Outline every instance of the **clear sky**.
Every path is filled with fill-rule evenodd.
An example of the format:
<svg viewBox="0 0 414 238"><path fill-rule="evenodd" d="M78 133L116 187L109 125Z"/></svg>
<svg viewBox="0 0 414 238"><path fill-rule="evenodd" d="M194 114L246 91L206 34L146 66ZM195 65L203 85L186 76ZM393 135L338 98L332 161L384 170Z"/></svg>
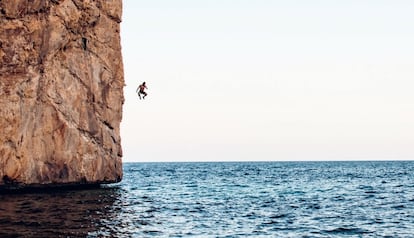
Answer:
<svg viewBox="0 0 414 238"><path fill-rule="evenodd" d="M123 0L123 17L121 33L126 86L121 131L124 161L245 161L314 160L384 160L414 159L414 1L409 0L162 0ZM139 100L135 91L142 81L147 83L149 96L144 100Z"/></svg>

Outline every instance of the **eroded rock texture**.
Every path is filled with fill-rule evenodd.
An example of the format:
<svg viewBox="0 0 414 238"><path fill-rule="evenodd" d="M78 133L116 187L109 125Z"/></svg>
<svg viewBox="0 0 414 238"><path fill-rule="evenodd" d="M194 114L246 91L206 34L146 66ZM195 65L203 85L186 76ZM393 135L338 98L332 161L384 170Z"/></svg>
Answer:
<svg viewBox="0 0 414 238"><path fill-rule="evenodd" d="M47 186L57 184L70 184L107 183L120 181L122 176L120 133L120 123L122 115L123 93L123 69L120 44L121 0L0 0L0 147L0 187L15 186Z"/></svg>

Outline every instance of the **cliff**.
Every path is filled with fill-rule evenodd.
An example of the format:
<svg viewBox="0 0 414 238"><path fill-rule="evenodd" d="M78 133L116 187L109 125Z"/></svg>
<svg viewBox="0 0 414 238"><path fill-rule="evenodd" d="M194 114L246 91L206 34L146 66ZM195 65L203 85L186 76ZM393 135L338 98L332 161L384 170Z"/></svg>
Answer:
<svg viewBox="0 0 414 238"><path fill-rule="evenodd" d="M28 187L39 186L110 183L120 181L122 177L122 153L120 139L120 122L122 117L123 91L124 82L120 40L120 27L122 8L121 0L0 0L0 188L20 186Z"/></svg>

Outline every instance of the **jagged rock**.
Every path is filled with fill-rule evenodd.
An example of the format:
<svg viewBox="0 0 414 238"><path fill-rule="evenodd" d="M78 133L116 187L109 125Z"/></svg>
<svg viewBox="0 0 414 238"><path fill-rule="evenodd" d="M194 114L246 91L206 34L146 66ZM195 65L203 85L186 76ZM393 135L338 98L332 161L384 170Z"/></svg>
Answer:
<svg viewBox="0 0 414 238"><path fill-rule="evenodd" d="M120 41L120 27L122 8L121 0L0 0L0 153L0 187L19 186L45 186L65 184L92 184L118 182L122 177L120 126L122 112L124 80Z"/></svg>

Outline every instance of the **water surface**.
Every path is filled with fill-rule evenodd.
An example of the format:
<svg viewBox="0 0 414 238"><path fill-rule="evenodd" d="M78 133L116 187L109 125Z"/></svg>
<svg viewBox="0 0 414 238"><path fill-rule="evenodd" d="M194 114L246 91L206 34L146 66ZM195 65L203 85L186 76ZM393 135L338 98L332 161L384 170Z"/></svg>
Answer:
<svg viewBox="0 0 414 238"><path fill-rule="evenodd" d="M215 237L414 237L414 162L260 162L246 163L124 163L124 179L120 184L108 186L99 189L79 190L65 190L50 192L0 195L0 237Z"/></svg>

